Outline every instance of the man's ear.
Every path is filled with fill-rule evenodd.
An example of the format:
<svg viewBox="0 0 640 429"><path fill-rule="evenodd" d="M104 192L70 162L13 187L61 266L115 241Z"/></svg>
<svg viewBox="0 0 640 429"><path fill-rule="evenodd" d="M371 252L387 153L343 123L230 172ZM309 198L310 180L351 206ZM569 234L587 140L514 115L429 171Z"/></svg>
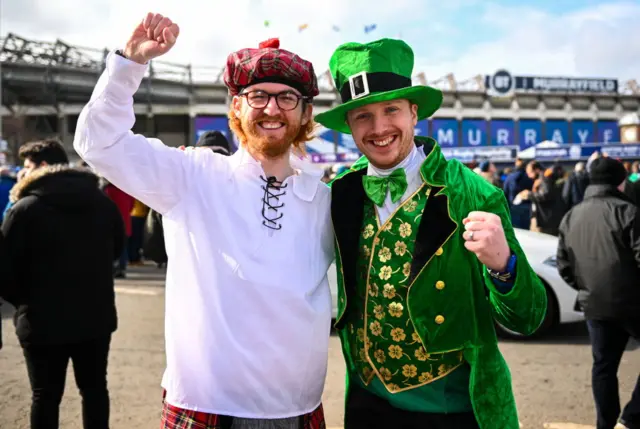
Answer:
<svg viewBox="0 0 640 429"><path fill-rule="evenodd" d="M306 125L310 121L313 116L313 108L312 104L308 103L304 103L306 104L304 110L302 114L301 125Z"/></svg>
<svg viewBox="0 0 640 429"><path fill-rule="evenodd" d="M241 118L242 102L241 98L243 97L234 96L231 103L236 117Z"/></svg>
<svg viewBox="0 0 640 429"><path fill-rule="evenodd" d="M417 116L418 106L417 104L411 104L411 112L412 120L414 127L417 125L418 120Z"/></svg>

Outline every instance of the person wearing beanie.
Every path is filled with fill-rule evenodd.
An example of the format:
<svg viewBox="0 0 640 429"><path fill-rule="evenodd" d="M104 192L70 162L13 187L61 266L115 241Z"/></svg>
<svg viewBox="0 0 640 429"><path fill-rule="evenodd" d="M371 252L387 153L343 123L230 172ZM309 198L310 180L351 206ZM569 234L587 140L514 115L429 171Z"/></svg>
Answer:
<svg viewBox="0 0 640 429"><path fill-rule="evenodd" d="M228 115L230 127L241 145L230 157L195 148L177 149L130 131L134 124L133 97L147 72L150 61L174 48L180 28L167 17L151 13L141 21L121 51L111 51L106 59L106 68L79 118L73 146L79 155L107 179L161 215L166 241L167 264L165 341L167 364L161 383L163 399L161 429L212 429L245 428L319 429L325 427L322 396L326 378L332 309L331 294L327 273L335 255L330 190L321 180L324 172L302 159L306 143L314 137L313 100L320 92L312 63L281 47L277 38L228 54L223 78L231 99ZM201 147L216 147L219 136L215 133L204 136Z"/></svg>
<svg viewBox="0 0 640 429"><path fill-rule="evenodd" d="M557 267L560 275L570 286L578 291L576 310L584 312L593 350L592 385L597 417L597 428L640 428L640 376L630 400L621 412L617 373L625 347L630 337L640 341L640 288L637 283L640 276L640 224L638 220L638 207L622 191L628 173L622 163L612 158L600 157L592 161L589 172L590 183L585 192L583 201L572 208L564 217L560 225L557 255Z"/></svg>
<svg viewBox="0 0 640 429"><path fill-rule="evenodd" d="M228 156L231 155L231 148L228 140L222 132L215 130L217 131L207 131L202 134L196 143L196 147L205 147L211 149L213 152Z"/></svg>

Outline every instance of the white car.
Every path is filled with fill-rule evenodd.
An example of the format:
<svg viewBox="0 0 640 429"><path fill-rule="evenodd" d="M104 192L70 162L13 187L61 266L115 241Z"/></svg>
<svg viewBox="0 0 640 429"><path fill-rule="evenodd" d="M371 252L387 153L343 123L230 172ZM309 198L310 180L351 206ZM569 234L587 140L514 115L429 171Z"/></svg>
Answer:
<svg viewBox="0 0 640 429"><path fill-rule="evenodd" d="M574 310L577 295L577 291L568 286L558 273L556 266L556 257L558 238L550 235L519 229L515 229L516 236L527 257L528 261L541 280L548 292L548 306L545 319L534 336L538 336L550 330L558 324L576 322L584 320L583 314ZM337 283L335 263L330 266L328 274L332 297L332 319L337 318ZM503 336L514 337L521 337L521 335L510 331L497 324L496 327L499 334Z"/></svg>

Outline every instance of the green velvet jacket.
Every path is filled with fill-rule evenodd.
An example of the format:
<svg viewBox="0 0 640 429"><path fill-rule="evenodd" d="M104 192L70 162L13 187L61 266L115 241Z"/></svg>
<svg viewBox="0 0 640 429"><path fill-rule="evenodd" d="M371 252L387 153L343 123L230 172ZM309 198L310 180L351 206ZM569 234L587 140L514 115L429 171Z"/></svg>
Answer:
<svg viewBox="0 0 640 429"><path fill-rule="evenodd" d="M421 169L424 181L432 188L418 230L409 279L410 288L407 302L409 313L423 344L429 353L438 353L463 348L464 358L471 365L470 394L475 415L482 429L519 429L519 424L509 369L498 347L494 321L513 331L526 335L533 334L543 321L547 305L546 290L533 270L515 237L510 220L508 205L503 192L456 160L445 160L435 139L416 137L416 144L423 147L427 157ZM364 203L366 196L362 184L362 178L367 172L367 160L363 157L331 183L332 193L331 215L336 237L336 258L338 278L338 311L335 328L340 331L345 329L344 317L350 310L350 300L355 299L359 236L362 229ZM510 248L517 256L516 278L512 290L505 295L497 291L490 277L475 255L464 247L462 220L472 211L482 211L494 213L500 216ZM447 285L442 291L434 286L439 280ZM439 315L445 318L444 323L435 321ZM348 373L354 373L354 368L347 368ZM347 396L349 391L347 376Z"/></svg>

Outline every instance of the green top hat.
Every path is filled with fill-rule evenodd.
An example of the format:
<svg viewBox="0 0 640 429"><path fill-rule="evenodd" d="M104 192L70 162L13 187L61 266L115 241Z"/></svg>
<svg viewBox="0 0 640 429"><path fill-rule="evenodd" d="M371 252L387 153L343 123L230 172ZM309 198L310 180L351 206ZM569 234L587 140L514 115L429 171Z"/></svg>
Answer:
<svg viewBox="0 0 640 429"><path fill-rule="evenodd" d="M407 99L418 105L418 119L421 120L430 116L439 109L443 100L442 91L428 86L412 86L411 78L414 64L414 55L412 50L404 41L392 39L383 39L364 44L352 42L344 44L338 47L330 59L330 70L336 86L341 95L342 104L328 111L315 116L315 121L328 128L347 134L351 133L346 121L346 112L367 104L399 99Z"/></svg>

